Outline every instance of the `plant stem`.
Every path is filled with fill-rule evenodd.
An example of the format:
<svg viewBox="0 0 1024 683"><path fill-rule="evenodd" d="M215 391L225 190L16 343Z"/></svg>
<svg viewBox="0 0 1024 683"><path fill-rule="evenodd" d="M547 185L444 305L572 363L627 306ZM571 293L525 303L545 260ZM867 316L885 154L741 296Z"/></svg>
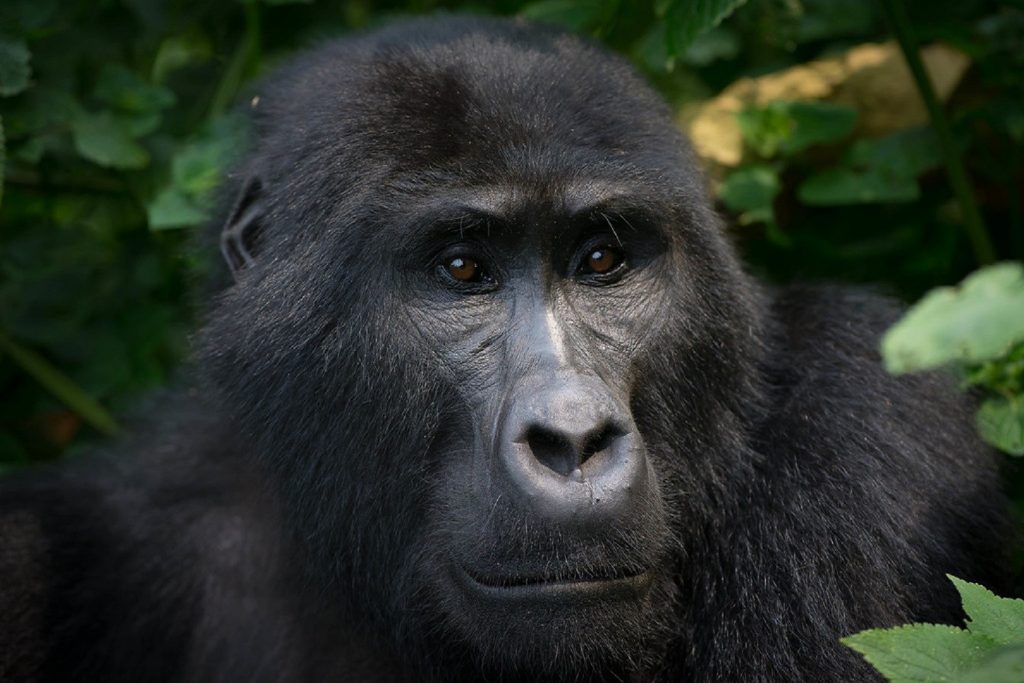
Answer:
<svg viewBox="0 0 1024 683"><path fill-rule="evenodd" d="M244 32L240 42L228 65L213 97L210 105L209 118L213 119L225 112L237 94L247 70L259 51L260 35L260 22L259 9L255 1L244 2L245 25Z"/></svg>
<svg viewBox="0 0 1024 683"><path fill-rule="evenodd" d="M48 361L32 350L20 344L0 332L0 352L4 352L27 374L97 430L105 434L112 435L118 431L118 424L106 409L97 402L83 389Z"/></svg>
<svg viewBox="0 0 1024 683"><path fill-rule="evenodd" d="M1009 204L1011 244L1015 258L1024 259L1024 214L1022 210L1021 189L1024 185L1024 172L1022 172L1022 162L1020 149L1015 140L1011 147L1011 162L1010 181L1008 195Z"/></svg>
<svg viewBox="0 0 1024 683"><path fill-rule="evenodd" d="M955 142L950 125L921 59L918 44L914 35L904 0L881 0L881 6L886 15L929 114L930 122L937 135L948 177L961 208L964 227L978 263L983 265L995 261L995 252L976 202L966 171Z"/></svg>

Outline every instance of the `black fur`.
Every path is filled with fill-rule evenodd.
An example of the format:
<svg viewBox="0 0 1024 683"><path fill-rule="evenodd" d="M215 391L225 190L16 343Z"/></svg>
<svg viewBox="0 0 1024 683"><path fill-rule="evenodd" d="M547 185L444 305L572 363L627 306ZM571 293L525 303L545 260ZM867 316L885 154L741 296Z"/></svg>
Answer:
<svg viewBox="0 0 1024 683"><path fill-rule="evenodd" d="M899 311L883 298L836 288L767 289L744 274L710 207L695 165L666 108L624 62L575 37L529 24L449 17L414 21L322 46L283 67L256 91L254 148L231 182L230 195L244 198L228 218L258 206L259 218L245 226L246 259L233 255L237 280L217 295L198 339L193 387L156 399L130 438L108 454L6 479L0 505L0 679L23 681L630 680L759 681L871 681L879 678L837 639L865 628L918 620L954 622L962 618L946 572L999 587L1008 528L994 458L973 433L970 402L941 374L891 378L879 367L878 338ZM467 192L500 194L508 219L494 230L529 253L563 254L564 204L587 200L596 187L629 196L611 231L626 231L632 269L619 283L589 288L543 270L544 299L563 325L562 352L624 399L654 479L632 513L578 533L517 501L490 472L488 431L519 374L537 371L531 327L515 287L473 296L439 286L420 250L436 207ZM650 590L635 600L509 610L468 600L448 577L452 561L485 572L552 572L576 578L611 567L652 571ZM509 282L532 266L514 265Z"/></svg>

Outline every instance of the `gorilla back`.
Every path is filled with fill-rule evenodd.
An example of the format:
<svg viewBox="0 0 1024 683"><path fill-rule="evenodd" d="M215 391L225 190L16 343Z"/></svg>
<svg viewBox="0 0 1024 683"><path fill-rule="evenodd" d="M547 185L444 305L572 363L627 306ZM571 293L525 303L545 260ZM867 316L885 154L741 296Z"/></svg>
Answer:
<svg viewBox="0 0 1024 683"><path fill-rule="evenodd" d="M187 389L159 399L129 438L107 454L6 480L0 500L0 661L4 680L206 681L451 680L869 681L876 675L837 640L860 629L917 620L954 622L961 617L945 572L997 586L1007 528L994 458L972 433L970 405L942 375L889 378L878 365L877 338L899 311L875 296L828 287L770 290L744 274L705 196L701 176L667 109L624 62L575 37L531 24L447 17L414 21L328 44L299 57L260 85L249 107L255 130L251 151L230 181L231 204L217 235L233 278L216 294L197 342L193 379Z"/></svg>

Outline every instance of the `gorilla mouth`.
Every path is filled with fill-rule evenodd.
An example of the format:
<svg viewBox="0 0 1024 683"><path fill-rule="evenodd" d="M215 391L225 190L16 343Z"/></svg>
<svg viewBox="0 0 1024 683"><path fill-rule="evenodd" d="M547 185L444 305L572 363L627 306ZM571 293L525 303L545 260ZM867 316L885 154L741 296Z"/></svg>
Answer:
<svg viewBox="0 0 1024 683"><path fill-rule="evenodd" d="M591 597L607 599L641 597L652 584L652 573L649 569L627 568L594 568L582 571L577 569L536 574L530 573L512 573L497 575L485 575L475 572L455 563L461 584L471 592L486 598L509 600L523 600Z"/></svg>

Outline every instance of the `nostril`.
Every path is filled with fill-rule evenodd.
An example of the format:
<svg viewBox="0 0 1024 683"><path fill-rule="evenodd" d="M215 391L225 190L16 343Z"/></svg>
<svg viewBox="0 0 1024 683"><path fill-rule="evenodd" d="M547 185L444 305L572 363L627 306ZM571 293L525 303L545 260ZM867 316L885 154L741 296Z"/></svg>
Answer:
<svg viewBox="0 0 1024 683"><path fill-rule="evenodd" d="M527 431L525 440L534 458L548 468L564 476L568 476L580 465L580 458L571 442L566 436L538 426L532 426Z"/></svg>
<svg viewBox="0 0 1024 683"><path fill-rule="evenodd" d="M617 438L624 435L624 431L614 425L606 424L598 429L590 430L576 438L562 432L535 425L528 428L524 439L534 458L546 467L563 476L569 476L592 457L608 449Z"/></svg>
<svg viewBox="0 0 1024 683"><path fill-rule="evenodd" d="M619 428L612 425L606 425L595 433L585 441L582 450L579 464L583 464L593 456L606 450L611 446L614 441L626 433Z"/></svg>

